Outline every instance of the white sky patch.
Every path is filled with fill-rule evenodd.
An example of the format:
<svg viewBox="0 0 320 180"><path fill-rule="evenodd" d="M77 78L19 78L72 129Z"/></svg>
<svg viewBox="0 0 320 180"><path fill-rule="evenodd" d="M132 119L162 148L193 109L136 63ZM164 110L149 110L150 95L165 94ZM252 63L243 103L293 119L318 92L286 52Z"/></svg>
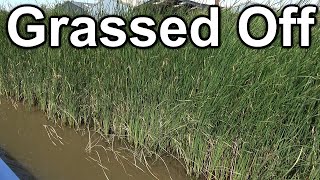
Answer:
<svg viewBox="0 0 320 180"><path fill-rule="evenodd" d="M244 0L220 0L221 4L220 5L224 7L230 7L238 5L249 2L258 3L274 6L277 5L279 5L296 4L303 1L303 4L318 4L320 1L320 0L250 0L252 1ZM195 2L212 5L214 4L214 0L192 0Z"/></svg>

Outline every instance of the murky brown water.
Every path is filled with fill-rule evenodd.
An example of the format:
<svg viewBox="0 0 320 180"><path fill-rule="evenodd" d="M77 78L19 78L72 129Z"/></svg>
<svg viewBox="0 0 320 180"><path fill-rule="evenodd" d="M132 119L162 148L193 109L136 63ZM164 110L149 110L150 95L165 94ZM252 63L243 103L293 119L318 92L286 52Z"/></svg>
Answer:
<svg viewBox="0 0 320 180"><path fill-rule="evenodd" d="M115 149L117 153L107 150L106 152L102 147L97 146L91 150L91 154L87 153L85 149L88 145L89 135L81 135L81 133L69 128L60 128L53 124L47 121L45 115L41 112L33 108L29 109L20 104L13 105L10 101L0 97L1 102L0 107L0 146L13 157L38 179L51 180L69 180L73 179L82 180L95 179L93 180L106 179L106 175L111 180L150 180L155 179L149 171L142 164L137 164L142 170L134 166L134 161L131 156L123 151L119 151ZM174 180L184 180L188 179L182 165L172 159L166 158L166 164L170 172L170 176L164 163L158 161L151 166L151 171L158 179L163 180L170 179L170 177ZM91 141L93 145L94 138ZM106 144L105 148L109 148ZM122 155L128 159L121 157Z"/></svg>

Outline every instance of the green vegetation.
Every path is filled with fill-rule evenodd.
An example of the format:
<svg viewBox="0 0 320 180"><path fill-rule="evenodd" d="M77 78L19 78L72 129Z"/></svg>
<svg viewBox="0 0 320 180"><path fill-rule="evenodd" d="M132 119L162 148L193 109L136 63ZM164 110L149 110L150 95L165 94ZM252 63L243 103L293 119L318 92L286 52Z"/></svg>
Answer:
<svg viewBox="0 0 320 180"><path fill-rule="evenodd" d="M80 50L73 48L68 44L67 33L64 33L62 47L57 49L52 49L46 46L30 50L20 49L11 44L7 37L5 24L6 16L3 12L0 16L0 92L4 94L40 107L51 119L60 120L73 127L88 125L105 134L114 134L131 143L132 147L140 158L155 155L171 154L183 161L188 173L196 178L202 175L209 179L320 179L320 173L320 125L319 121L320 107L320 62L318 58L320 51L320 30L317 26L313 31L313 43L310 49L300 49L297 45L291 49L280 48L280 38L270 47L259 50L249 49L241 43L236 32L236 16L228 12L222 12L221 48L211 49L197 49L190 43L180 49L172 50L164 47L159 43L150 49L137 49L128 44L124 48L113 50L104 48L84 49ZM185 16L188 23L199 11L194 11L188 14L181 12L180 16ZM253 26L257 33L263 25L257 21ZM163 15L154 15L157 19Z"/></svg>

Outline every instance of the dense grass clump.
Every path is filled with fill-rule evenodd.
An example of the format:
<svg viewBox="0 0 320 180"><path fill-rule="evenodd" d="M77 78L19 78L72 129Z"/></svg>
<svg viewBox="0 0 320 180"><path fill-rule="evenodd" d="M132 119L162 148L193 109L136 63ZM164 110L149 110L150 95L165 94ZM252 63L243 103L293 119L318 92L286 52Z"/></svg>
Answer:
<svg viewBox="0 0 320 180"><path fill-rule="evenodd" d="M272 46L258 50L250 49L242 44L236 33L236 15L226 12L222 12L221 47L214 49L197 49L190 43L179 49L174 50L166 48L159 43L150 49L137 49L129 45L119 49L96 48L79 50L71 47L68 43L66 31L63 36L62 48L52 49L46 46L30 50L18 48L11 44L7 37L5 27L6 15L2 13L0 17L0 93L40 106L51 118L60 120L71 126L76 127L85 124L106 134L114 134L131 143L139 156L171 154L183 161L188 173L197 176L203 175L208 179L319 179L320 169L319 135L320 93L320 62L318 58L320 51L320 30L317 26L313 30L313 44L309 49L301 49L297 46L290 49L281 48L279 38ZM181 11L179 15L185 17L188 23L199 11L191 12ZM258 21L253 26L257 31L265 25ZM157 18L163 15L152 14Z"/></svg>

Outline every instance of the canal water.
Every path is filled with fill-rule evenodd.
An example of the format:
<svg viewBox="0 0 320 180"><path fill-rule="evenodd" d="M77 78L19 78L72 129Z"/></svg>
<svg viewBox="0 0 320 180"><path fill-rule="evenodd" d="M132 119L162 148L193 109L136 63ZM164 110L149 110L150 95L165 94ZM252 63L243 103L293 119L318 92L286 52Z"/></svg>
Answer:
<svg viewBox="0 0 320 180"><path fill-rule="evenodd" d="M108 144L99 135L95 135L86 131L76 131L70 128L60 126L49 122L44 114L40 111L34 108L27 108L20 103L16 103L4 98L0 98L0 147L19 163L27 172L32 175L28 176L43 180L69 180L71 179L84 180L92 179L97 180L101 179L120 180L148 180L157 179L164 180L168 179L179 180L184 180L188 179L182 165L177 161L172 158L164 158L155 162L149 160L149 169L139 163L129 151L123 150L125 146L113 145Z"/></svg>

